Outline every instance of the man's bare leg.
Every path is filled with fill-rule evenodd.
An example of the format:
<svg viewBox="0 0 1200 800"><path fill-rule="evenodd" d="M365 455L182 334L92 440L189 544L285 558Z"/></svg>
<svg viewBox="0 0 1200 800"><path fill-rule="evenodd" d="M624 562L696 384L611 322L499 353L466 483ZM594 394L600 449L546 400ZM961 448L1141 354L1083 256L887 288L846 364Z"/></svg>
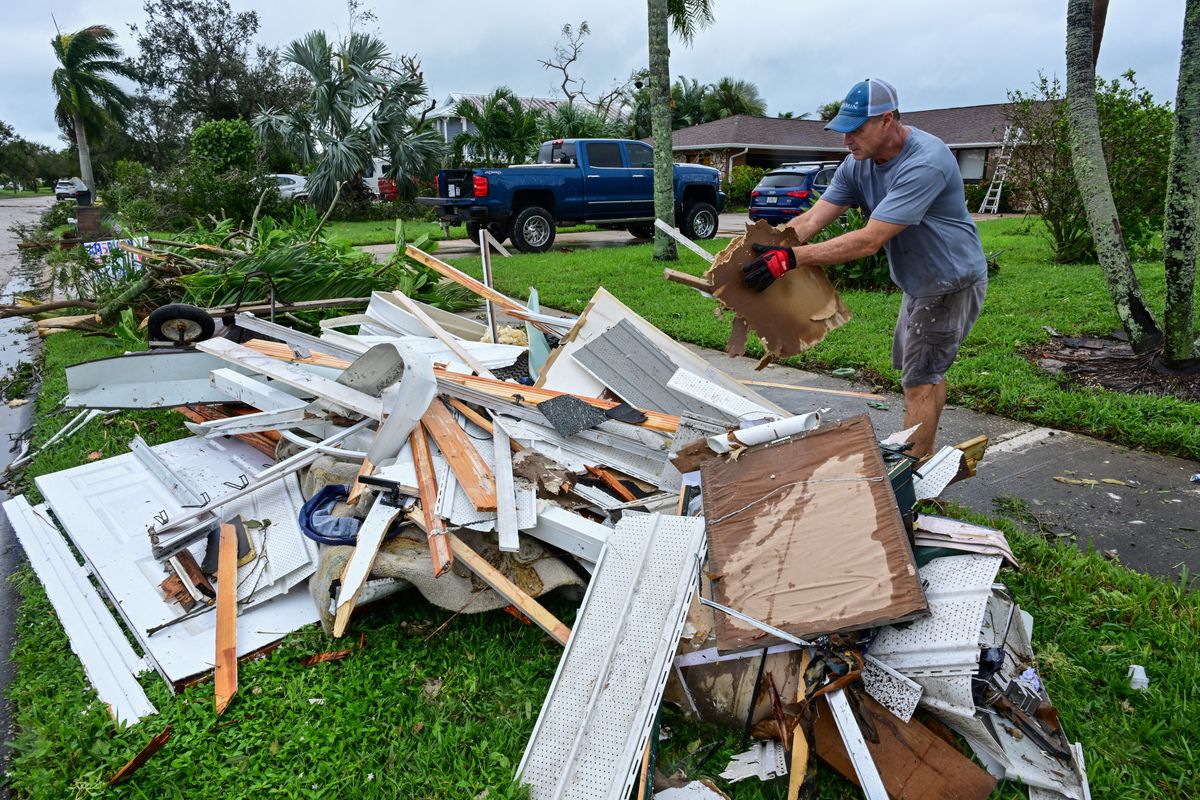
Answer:
<svg viewBox="0 0 1200 800"><path fill-rule="evenodd" d="M944 380L936 384L919 385L904 389L905 407L905 429L919 423L920 427L912 439L914 445L909 454L919 459L926 458L934 452L934 446L940 415L946 402L946 384Z"/></svg>

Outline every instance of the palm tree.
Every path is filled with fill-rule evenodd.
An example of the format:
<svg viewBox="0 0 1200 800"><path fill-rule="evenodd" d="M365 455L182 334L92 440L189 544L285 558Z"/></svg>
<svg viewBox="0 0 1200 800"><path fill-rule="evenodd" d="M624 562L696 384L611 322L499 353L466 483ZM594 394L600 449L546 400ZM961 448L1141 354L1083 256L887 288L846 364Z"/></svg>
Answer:
<svg viewBox="0 0 1200 800"><path fill-rule="evenodd" d="M654 192L656 217L669 223L674 221L674 200L671 115L670 102L669 23L684 42L690 44L698 30L713 21L712 0L648 0L649 73L651 93L651 128L654 146ZM676 260L677 256L674 240L657 230L653 257L658 260Z"/></svg>
<svg viewBox="0 0 1200 800"><path fill-rule="evenodd" d="M126 93L106 76L112 75L132 79L137 78L134 70L123 62L121 48L112 41L117 37L112 29L103 25L94 25L73 33L58 33L50 42L60 65L52 74L51 83L57 99L55 114L59 125L65 131L72 131L79 152L80 176L90 191L95 192L88 136L97 135L108 125L123 125L132 102Z"/></svg>
<svg viewBox="0 0 1200 800"><path fill-rule="evenodd" d="M465 130L456 136L452 145L459 160L496 164L520 163L529 160L535 153L541 141L540 125L543 115L536 109L526 110L515 93L507 87L499 87L480 103L467 99L461 100L453 111L472 126L474 130Z"/></svg>
<svg viewBox="0 0 1200 800"><path fill-rule="evenodd" d="M696 79L690 79L681 75L672 87L672 127L676 130L711 121L706 112L711 87L707 84L702 84Z"/></svg>
<svg viewBox="0 0 1200 800"><path fill-rule="evenodd" d="M762 98L756 85L751 81L725 76L712 86L706 98L707 114L712 119L719 119L742 114L763 117L766 113L766 103Z"/></svg>
<svg viewBox="0 0 1200 800"><path fill-rule="evenodd" d="M415 194L417 181L432 176L445 154L442 138L424 118L432 103L417 111L426 102L427 90L416 62L402 60L397 66L383 41L373 35L353 32L336 44L330 42L322 31L314 31L292 42L284 53L285 60L306 72L313 88L299 108L288 110L266 109L253 120L261 139L276 134L302 164L314 164L307 182L311 200L318 205L330 204L342 182L362 191L362 175L371 169L373 157L384 157L390 165L388 175L396 179L397 191L406 198Z"/></svg>
<svg viewBox="0 0 1200 800"><path fill-rule="evenodd" d="M592 138L619 138L623 132L622 122L607 117L597 110L563 103L556 106L553 112L542 118L541 139Z"/></svg>

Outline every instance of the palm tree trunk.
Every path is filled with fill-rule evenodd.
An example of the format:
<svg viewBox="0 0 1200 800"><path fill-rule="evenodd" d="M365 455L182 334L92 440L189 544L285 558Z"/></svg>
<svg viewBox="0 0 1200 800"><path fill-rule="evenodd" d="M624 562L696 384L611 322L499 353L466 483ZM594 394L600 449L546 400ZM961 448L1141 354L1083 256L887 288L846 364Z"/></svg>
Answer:
<svg viewBox="0 0 1200 800"><path fill-rule="evenodd" d="M649 62L651 131L653 139L654 165L654 204L656 217L673 226L675 205L673 176L672 133L671 127L668 9L667 0L648 0ZM657 228L655 232L654 255L655 260L677 261L675 241Z"/></svg>
<svg viewBox="0 0 1200 800"><path fill-rule="evenodd" d="M1186 6L1171 155L1169 164L1164 235L1163 240L1166 293L1164 319L1166 342L1164 357L1167 362L1178 364L1198 356L1194 325L1195 309L1194 293L1199 237L1197 227L1200 216L1200 0L1188 0Z"/></svg>
<svg viewBox="0 0 1200 800"><path fill-rule="evenodd" d="M1147 352L1162 345L1162 333L1144 303L1120 226L1102 148L1096 102L1092 0L1069 0L1067 22L1067 85L1068 117L1073 168L1093 237L1099 262L1118 316L1135 352Z"/></svg>
<svg viewBox="0 0 1200 800"><path fill-rule="evenodd" d="M75 136L79 154L80 168L80 177L93 197L91 202L95 202L95 187L88 142L86 133L81 116L75 114L74 121Z"/></svg>

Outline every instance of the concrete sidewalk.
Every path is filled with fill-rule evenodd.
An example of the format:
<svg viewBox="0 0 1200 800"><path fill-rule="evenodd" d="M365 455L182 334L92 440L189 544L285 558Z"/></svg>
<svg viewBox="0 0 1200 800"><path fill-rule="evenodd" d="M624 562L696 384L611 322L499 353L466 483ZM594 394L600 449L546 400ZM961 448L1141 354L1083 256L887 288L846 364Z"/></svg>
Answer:
<svg viewBox="0 0 1200 800"><path fill-rule="evenodd" d="M939 446L954 444L985 433L992 442L974 478L953 485L942 497L983 513L996 513L996 498L1017 497L1051 534L1075 541L1080 548L1116 552L1123 566L1168 579L1176 579L1184 566L1192 577L1200 571L1200 483L1190 483L1190 475L1200 471L1199 463L1141 452L1077 434L1042 428L950 405L943 413L937 439ZM903 428L903 397L880 393L875 399L888 405L888 411L871 408L865 398L756 386L757 390L784 408L797 412L830 409L823 416L829 423L862 413L869 414L880 438ZM818 388L870 392L871 386L775 365L755 373L756 359L727 357L724 353L694 347L690 348L735 378ZM1056 481L1055 477L1098 480L1115 479L1132 485L1077 486Z"/></svg>
<svg viewBox="0 0 1200 800"><path fill-rule="evenodd" d="M599 230L588 232L561 233L556 236L554 247L591 248L624 246L646 241L633 238L629 233L623 230ZM452 257L478 255L479 247L466 239L446 240L438 242L437 254L442 257ZM719 217L717 237L729 237L739 235L744 232L744 227L748 220L746 213L721 213ZM360 246L361 250L372 254L377 262L384 261L394 253L396 248L394 244ZM512 252L516 252L509 243L505 246Z"/></svg>

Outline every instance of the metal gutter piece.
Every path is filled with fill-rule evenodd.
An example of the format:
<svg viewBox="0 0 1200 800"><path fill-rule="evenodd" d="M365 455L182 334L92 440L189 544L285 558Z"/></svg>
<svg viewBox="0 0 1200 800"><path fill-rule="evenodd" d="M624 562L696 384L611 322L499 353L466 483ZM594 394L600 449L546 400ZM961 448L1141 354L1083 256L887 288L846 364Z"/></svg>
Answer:
<svg viewBox="0 0 1200 800"><path fill-rule="evenodd" d="M3 508L39 579L42 583L70 642L100 700L109 706L110 713L121 725L132 725L145 716L157 713L136 678L148 665L134 653L120 627L89 580L87 570L78 564L58 529L49 522L49 511L45 504L34 508L23 495L5 501Z"/></svg>

